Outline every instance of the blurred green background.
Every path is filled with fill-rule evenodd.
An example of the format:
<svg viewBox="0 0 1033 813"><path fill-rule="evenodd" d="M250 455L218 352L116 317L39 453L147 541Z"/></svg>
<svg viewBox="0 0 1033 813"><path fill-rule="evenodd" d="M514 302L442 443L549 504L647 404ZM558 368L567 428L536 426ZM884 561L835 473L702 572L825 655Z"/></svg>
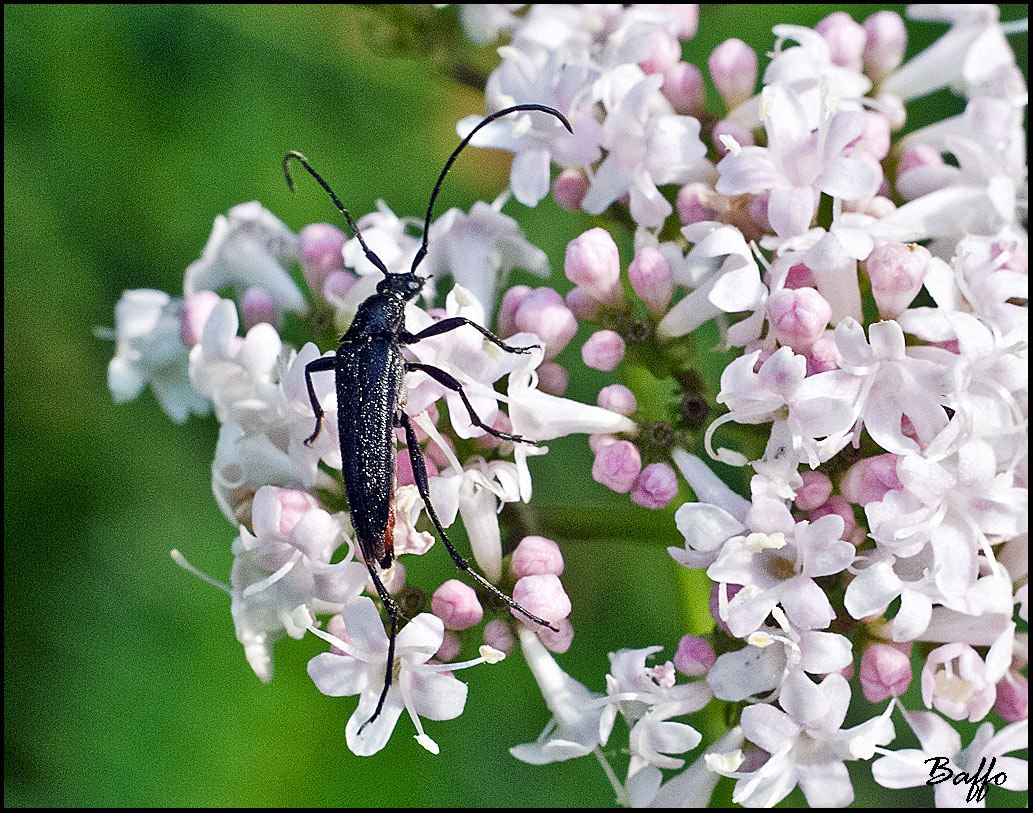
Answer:
<svg viewBox="0 0 1033 813"><path fill-rule="evenodd" d="M484 106L461 63L492 56L458 44L455 10L290 6L6 6L4 10L5 217L4 340L4 712L5 804L16 806L606 806L614 797L592 757L536 769L510 758L507 747L536 738L549 716L520 657L464 674L471 688L465 715L457 722L427 724L443 753L435 758L412 741L409 720L402 719L389 747L375 758L355 759L344 746L344 726L356 701L321 697L304 672L305 663L323 644L285 639L276 648L277 679L264 686L251 673L234 636L226 597L174 566L167 551L179 547L200 569L227 580L234 529L223 520L210 493L210 464L217 431L213 418L176 426L166 419L149 392L132 404L114 407L105 384L113 345L94 336L94 327L113 325L113 307L124 289L150 287L181 294L183 272L207 241L214 216L243 201L260 200L294 229L335 215L327 198L311 183L288 195L279 168L285 150L301 149L315 162L356 217L384 198L398 214L422 215L433 179L456 142L455 122ZM564 546L577 638L560 665L591 688L601 691L611 649L661 644L669 655L688 626L677 591L691 588L663 549L680 541L667 512L652 514L592 483L584 438L560 442L535 466L535 512ZM701 66L714 44L737 35L763 53L772 46L771 25L784 21L812 25L836 7L863 21L877 6L704 6L699 35L684 51ZM465 155L447 182L437 211L494 197L507 183L508 155L476 150ZM535 210L507 207L561 271L564 244L588 223L546 201ZM573 364L573 394L590 401L605 379ZM424 585L449 577L447 556L415 569ZM931 793L883 795L882 801L929 804ZM880 804L870 780L858 784L858 804ZM909 54L942 31L942 26L921 26ZM1013 6L1004 17L1024 16L1026 6Z"/></svg>

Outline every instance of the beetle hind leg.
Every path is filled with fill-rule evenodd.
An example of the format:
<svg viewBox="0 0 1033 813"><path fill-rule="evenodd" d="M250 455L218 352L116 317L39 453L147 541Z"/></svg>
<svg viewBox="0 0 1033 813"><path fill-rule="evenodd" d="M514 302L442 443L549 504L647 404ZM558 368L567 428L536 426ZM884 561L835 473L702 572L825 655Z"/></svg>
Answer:
<svg viewBox="0 0 1033 813"><path fill-rule="evenodd" d="M519 613L538 625L547 627L555 632L560 632L555 625L546 620L534 615L525 609L514 599L502 591L471 567L469 563L457 550L447 536L437 516L430 499L428 479L422 451L410 419L404 412L400 412L395 422L404 429L415 482L429 516L439 536L456 566Z"/></svg>
<svg viewBox="0 0 1033 813"><path fill-rule="evenodd" d="M398 606L385 587L374 565L366 562L367 567L379 597L389 617L390 625L388 651L384 685L375 710L371 717L359 727L357 734L360 735L364 729L378 718L382 711L393 680L393 671L395 655L395 649L400 611Z"/></svg>

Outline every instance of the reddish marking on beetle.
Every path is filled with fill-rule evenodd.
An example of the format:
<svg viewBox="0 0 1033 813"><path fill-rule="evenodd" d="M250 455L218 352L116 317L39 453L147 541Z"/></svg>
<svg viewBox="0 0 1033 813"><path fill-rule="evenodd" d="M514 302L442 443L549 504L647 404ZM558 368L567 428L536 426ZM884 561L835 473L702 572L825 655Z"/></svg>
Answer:
<svg viewBox="0 0 1033 813"><path fill-rule="evenodd" d="M389 503L389 507L388 520L384 536L384 547L386 552L386 556L390 559L394 559L393 546L393 541L395 522L393 491Z"/></svg>

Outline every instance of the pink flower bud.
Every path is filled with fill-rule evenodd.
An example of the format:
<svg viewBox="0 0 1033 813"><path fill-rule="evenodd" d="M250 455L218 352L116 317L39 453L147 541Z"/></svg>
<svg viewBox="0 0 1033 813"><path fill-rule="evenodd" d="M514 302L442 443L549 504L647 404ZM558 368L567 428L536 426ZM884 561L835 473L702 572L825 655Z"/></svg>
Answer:
<svg viewBox="0 0 1033 813"><path fill-rule="evenodd" d="M591 321L595 319L599 311L600 306L599 302L595 299L586 291L579 287L575 287L564 297L568 307L577 319Z"/></svg>
<svg viewBox="0 0 1033 813"><path fill-rule="evenodd" d="M931 260L931 253L921 245L887 242L876 245L865 262L872 288L873 295L882 318L891 320L909 306L921 288Z"/></svg>
<svg viewBox="0 0 1033 813"><path fill-rule="evenodd" d="M732 110L752 96L758 72L758 59L756 53L742 40L733 38L727 40L715 48L708 59L708 63L712 79L724 101L728 110Z"/></svg>
<svg viewBox="0 0 1033 813"><path fill-rule="evenodd" d="M748 206L748 212L751 220L764 232L772 232L773 228L771 227L768 212L770 200L770 192L764 192L755 195L751 198Z"/></svg>
<svg viewBox="0 0 1033 813"><path fill-rule="evenodd" d="M720 120L714 126L712 132L712 140L721 156L727 155L731 149L726 143L722 136L727 136L734 140L740 147L753 146L754 140L752 132L745 127L731 120Z"/></svg>
<svg viewBox="0 0 1033 813"><path fill-rule="evenodd" d="M767 303L767 313L776 337L781 344L791 346L796 353L804 353L822 336L832 315L831 307L825 298L814 288L804 287L795 289L783 289L771 295Z"/></svg>
<svg viewBox="0 0 1033 813"><path fill-rule="evenodd" d="M825 515L835 514L841 516L844 522L844 529L840 538L846 540L852 533L856 526L856 522L851 505L847 499L838 495L830 496L825 503L810 511L809 518L812 523Z"/></svg>
<svg viewBox="0 0 1033 813"><path fill-rule="evenodd" d="M873 644L865 650L860 663L860 680L864 696L869 702L876 703L903 694L909 686L912 678L911 664L908 655L896 648L885 644Z"/></svg>
<svg viewBox="0 0 1033 813"><path fill-rule="evenodd" d="M411 462L408 449L401 449L396 454L396 475L398 486L410 485L414 485L415 481ZM439 469L435 462L431 459L425 456L424 461L428 477L438 476Z"/></svg>
<svg viewBox="0 0 1033 813"><path fill-rule="evenodd" d="M866 41L863 53L863 61L866 74L875 82L879 82L891 73L901 62L904 56L907 42L907 32L901 16L894 11L884 10L873 14L866 19L863 25L866 36Z"/></svg>
<svg viewBox="0 0 1033 813"><path fill-rule="evenodd" d="M527 536L519 543L513 553L511 563L512 570L519 577L544 574L560 575L564 568L563 558L558 545L553 541L540 536Z"/></svg>
<svg viewBox="0 0 1033 813"><path fill-rule="evenodd" d="M301 518L311 510L320 507L318 500L309 493L293 489L270 486L275 494L280 509L279 522L279 529L281 534L288 536Z"/></svg>
<svg viewBox="0 0 1033 813"><path fill-rule="evenodd" d="M656 28L648 35L652 46L650 53L646 58L638 63L639 67L647 74L659 73L664 74L680 61L682 53L681 45L675 37L662 28Z"/></svg>
<svg viewBox="0 0 1033 813"><path fill-rule="evenodd" d="M624 385L618 384L612 384L601 389L597 397L598 406L626 416L631 415L637 408L637 401L632 391Z"/></svg>
<svg viewBox="0 0 1033 813"><path fill-rule="evenodd" d="M556 624L560 632L555 632L549 628L539 626L535 628L538 638L548 650L561 655L568 650L573 640L574 631L569 619L564 618Z"/></svg>
<svg viewBox="0 0 1033 813"><path fill-rule="evenodd" d="M822 35L829 47L831 59L834 64L860 72L862 65L862 57L865 47L867 36L863 27L854 21L847 12L833 12L815 26L816 31Z"/></svg>
<svg viewBox="0 0 1033 813"><path fill-rule="evenodd" d="M326 629L328 633L350 645L352 642L347 632L344 621L341 615L334 615L327 623ZM346 653L338 647L331 645L330 653L341 655L345 655Z"/></svg>
<svg viewBox="0 0 1033 813"><path fill-rule="evenodd" d="M327 277L323 284L321 293L324 300L330 304L335 305L343 301L348 291L353 287L357 280L356 276L350 272L342 270L340 271L332 271Z"/></svg>
<svg viewBox="0 0 1033 813"><path fill-rule="evenodd" d="M599 449L593 462L592 475L594 480L618 493L628 493L642 469L641 454L632 442L624 440L618 440Z"/></svg>
<svg viewBox="0 0 1033 813"><path fill-rule="evenodd" d="M698 29L699 17L699 4L662 4L658 7L678 22L677 37L683 41L691 40L695 36Z"/></svg>
<svg viewBox="0 0 1033 813"><path fill-rule="evenodd" d="M799 263L792 266L787 273L786 279L784 287L790 289L796 289L806 287L814 288L816 285L811 269L803 263Z"/></svg>
<svg viewBox="0 0 1033 813"><path fill-rule="evenodd" d="M1005 249L999 242L992 245L992 256L995 260L1006 250L1008 251L1008 256L1001 267L1003 270L1007 270L1024 275L1028 275L1028 245L1025 243L1020 243L1012 247Z"/></svg>
<svg viewBox="0 0 1033 813"><path fill-rule="evenodd" d="M344 270L342 251L347 238L343 231L335 226L325 223L315 223L304 227L298 235L300 260L303 273L310 290L317 294L321 293L324 283L331 272Z"/></svg>
<svg viewBox="0 0 1033 813"><path fill-rule="evenodd" d="M861 142L862 147L867 154L879 161L885 158L889 153L891 142L890 122L884 114L874 111L865 111L865 128Z"/></svg>
<svg viewBox="0 0 1033 813"><path fill-rule="evenodd" d="M201 339L204 327L213 310L220 301L220 297L214 291L201 290L186 298L181 314L180 337L182 344L188 348L193 348Z"/></svg>
<svg viewBox="0 0 1033 813"><path fill-rule="evenodd" d="M512 433L512 425L508 415L502 412L498 412L495 418L491 423L492 428L502 432ZM503 443L502 439L496 437L486 433L473 438L474 443L483 448L497 448Z"/></svg>
<svg viewBox="0 0 1033 813"><path fill-rule="evenodd" d="M455 579L450 579L437 588L432 597L432 612L442 620L447 629L462 630L478 624L483 618L483 610L472 587Z"/></svg>
<svg viewBox="0 0 1033 813"><path fill-rule="evenodd" d="M799 509L809 511L823 504L830 497L832 490L832 481L822 472L806 470L800 473L804 484L796 491L795 504Z"/></svg>
<svg viewBox="0 0 1033 813"><path fill-rule="evenodd" d="M588 181L582 173L576 170L565 170L559 174L554 182L552 191L554 199L561 208L568 211L575 211L579 209L589 187Z"/></svg>
<svg viewBox="0 0 1033 813"><path fill-rule="evenodd" d="M513 591L513 599L530 613L554 624L566 618L570 613L572 608L570 600L565 592L558 576L550 573L523 576L517 582ZM540 626L512 608L511 613L531 629L539 630Z"/></svg>
<svg viewBox="0 0 1033 813"><path fill-rule="evenodd" d="M676 207L681 221L685 226L698 222L718 220L718 212L706 204L716 193L706 184L699 182L694 182L686 185L679 190L676 200Z"/></svg>
<svg viewBox="0 0 1033 813"><path fill-rule="evenodd" d="M486 624L484 628L484 643L508 655L512 652L514 645L514 640L509 628L508 624L500 619L493 619Z"/></svg>
<svg viewBox="0 0 1033 813"><path fill-rule="evenodd" d="M897 175L898 181L904 173L920 167L935 166L942 166L944 161L939 151L925 144L915 144L904 149L897 166Z"/></svg>
<svg viewBox="0 0 1033 813"><path fill-rule="evenodd" d="M619 283L620 271L620 262L618 248L610 234L604 229L597 227L585 232L570 242L566 249L564 269L568 279L600 303L617 304L621 298L621 292Z"/></svg>
<svg viewBox="0 0 1033 813"><path fill-rule="evenodd" d="M695 65L687 62L678 62L666 71L661 91L674 108L676 112L682 115L696 115L702 111L705 100L705 85L702 73Z"/></svg>
<svg viewBox="0 0 1033 813"><path fill-rule="evenodd" d="M841 493L851 502L863 507L872 502L881 501L888 491L900 489L902 485L897 473L898 455L888 453L862 459L852 465L841 481Z"/></svg>
<svg viewBox="0 0 1033 813"><path fill-rule="evenodd" d="M577 320L560 294L550 287L540 287L529 292L520 303L514 315L514 324L518 331L535 333L545 345L545 359L550 360L563 350L577 332L578 326Z"/></svg>
<svg viewBox="0 0 1033 813"><path fill-rule="evenodd" d="M620 335L611 330L600 330L593 334L585 343L582 348L582 358L587 367L603 371L612 371L624 357L625 349L625 344Z"/></svg>
<svg viewBox="0 0 1033 813"><path fill-rule="evenodd" d="M251 287L246 290L241 300L241 319L246 330L260 323L267 323L275 325L279 320L271 297L266 290L256 287Z"/></svg>
<svg viewBox="0 0 1033 813"><path fill-rule="evenodd" d="M1028 718L1028 681L1024 676L1015 671L1010 671L996 686L996 698L993 709L1008 723L1017 722Z"/></svg>
<svg viewBox="0 0 1033 813"><path fill-rule="evenodd" d="M662 462L658 462L646 466L635 481L630 493L631 501L644 507L656 510L665 508L677 496L678 486L676 474L671 466Z"/></svg>
<svg viewBox="0 0 1033 813"><path fill-rule="evenodd" d="M595 456L603 448L618 442L618 438L610 434L591 434L588 439L590 449Z"/></svg>
<svg viewBox="0 0 1033 813"><path fill-rule="evenodd" d="M633 289L653 313L665 311L673 293L674 282L672 269L663 254L656 248L647 246L638 251L628 268L628 276Z"/></svg>
<svg viewBox="0 0 1033 813"><path fill-rule="evenodd" d="M569 381L569 372L562 366L554 362L545 362L538 369L538 389L546 393L557 396L562 396L566 391Z"/></svg>
<svg viewBox="0 0 1033 813"><path fill-rule="evenodd" d="M453 632L446 630L443 636L442 643L434 657L439 661L444 662L448 662L454 660L459 654L461 647L461 642L459 637Z"/></svg>
<svg viewBox="0 0 1033 813"><path fill-rule="evenodd" d="M691 676L698 676L707 674L716 661L716 655L713 648L709 642L702 638L690 635L686 635L681 638L677 652L673 660L675 668L683 674Z"/></svg>
<svg viewBox="0 0 1033 813"><path fill-rule="evenodd" d="M841 357L832 332L826 332L823 336L816 340L807 353L807 376L822 372L832 371L839 368Z"/></svg>
<svg viewBox="0 0 1033 813"><path fill-rule="evenodd" d="M518 332L515 317L516 313L523 302L530 294L532 290L528 285L517 285L508 289L503 296L499 307L498 318L498 334L505 338Z"/></svg>

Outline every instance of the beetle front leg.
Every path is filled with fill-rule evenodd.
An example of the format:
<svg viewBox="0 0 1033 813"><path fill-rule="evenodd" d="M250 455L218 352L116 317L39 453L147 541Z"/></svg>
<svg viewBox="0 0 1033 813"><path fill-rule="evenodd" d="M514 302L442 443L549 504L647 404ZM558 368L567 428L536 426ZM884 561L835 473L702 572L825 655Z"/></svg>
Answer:
<svg viewBox="0 0 1033 813"><path fill-rule="evenodd" d="M311 436L304 441L305 446L310 447L319 434L325 414L321 406L312 381L312 373L336 370L336 356L325 356L314 360L305 366L305 378L307 390L316 420L315 428Z"/></svg>
<svg viewBox="0 0 1033 813"><path fill-rule="evenodd" d="M454 330L465 325L469 325L479 331L483 336L506 352L515 353L528 353L535 349L539 349L541 345L534 345L526 347L515 347L507 344L499 337L479 324L465 317L450 317L435 323L415 334L411 334L404 331L399 334L399 341L404 344L410 344Z"/></svg>
<svg viewBox="0 0 1033 813"><path fill-rule="evenodd" d="M448 389L456 392L464 403L472 423L483 430L488 434L500 439L525 443L538 446L540 442L527 439L521 436L500 431L484 423L477 414L463 389L461 382L443 370L434 366L417 362L406 362L406 371L419 371L423 372Z"/></svg>

